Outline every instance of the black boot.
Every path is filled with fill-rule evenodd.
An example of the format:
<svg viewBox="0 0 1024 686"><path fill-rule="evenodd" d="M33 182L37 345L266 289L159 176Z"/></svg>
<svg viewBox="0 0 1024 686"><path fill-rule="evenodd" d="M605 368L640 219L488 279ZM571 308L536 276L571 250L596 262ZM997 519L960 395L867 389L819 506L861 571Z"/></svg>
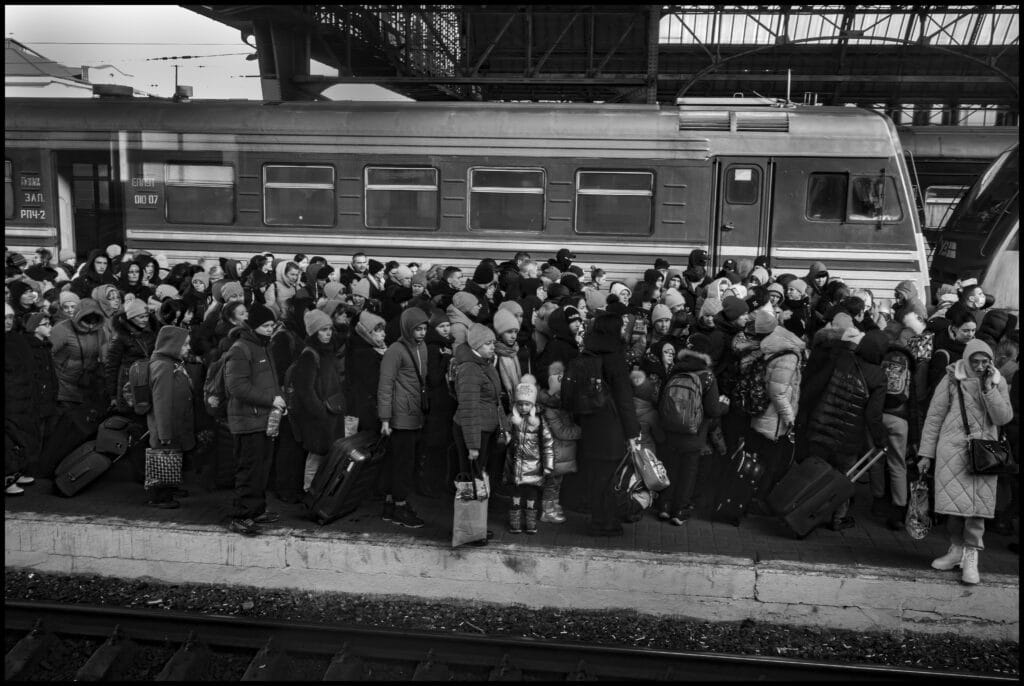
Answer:
<svg viewBox="0 0 1024 686"><path fill-rule="evenodd" d="M886 521L887 528L894 531L903 530L907 511L907 506L893 506L890 515Z"/></svg>

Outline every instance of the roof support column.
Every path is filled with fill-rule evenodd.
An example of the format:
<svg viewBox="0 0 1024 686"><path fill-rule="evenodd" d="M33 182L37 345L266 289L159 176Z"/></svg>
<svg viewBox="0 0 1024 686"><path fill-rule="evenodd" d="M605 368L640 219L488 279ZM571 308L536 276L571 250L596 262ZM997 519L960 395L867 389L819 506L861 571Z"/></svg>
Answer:
<svg viewBox="0 0 1024 686"><path fill-rule="evenodd" d="M649 5L648 10L646 38L647 45L646 104L658 104L658 66L659 44L661 11L659 5Z"/></svg>

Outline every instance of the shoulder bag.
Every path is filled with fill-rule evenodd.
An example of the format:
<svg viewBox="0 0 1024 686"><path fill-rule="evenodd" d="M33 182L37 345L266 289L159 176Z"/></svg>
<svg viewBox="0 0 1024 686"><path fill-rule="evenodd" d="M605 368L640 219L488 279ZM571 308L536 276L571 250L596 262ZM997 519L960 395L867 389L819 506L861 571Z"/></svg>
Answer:
<svg viewBox="0 0 1024 686"><path fill-rule="evenodd" d="M972 439L966 411L962 386L958 380L956 383L961 414L965 434L968 439L968 467L971 474L988 476L1009 474L1016 473L1016 465L1013 464L1008 445L1001 431L998 440Z"/></svg>

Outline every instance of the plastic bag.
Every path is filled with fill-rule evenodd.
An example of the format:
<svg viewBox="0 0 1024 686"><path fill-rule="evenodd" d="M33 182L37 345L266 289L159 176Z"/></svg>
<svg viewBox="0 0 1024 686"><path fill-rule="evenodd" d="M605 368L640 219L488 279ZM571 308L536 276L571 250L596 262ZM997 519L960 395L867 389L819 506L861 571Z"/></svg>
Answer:
<svg viewBox="0 0 1024 686"><path fill-rule="evenodd" d="M460 473L455 480L456 493L454 499L453 516L452 547L487 539L487 517L489 484L486 472L478 479L475 475Z"/></svg>
<svg viewBox="0 0 1024 686"><path fill-rule="evenodd" d="M630 445L629 452L637 471L643 480L645 486L652 491L662 491L670 485L669 477L663 464L649 448L643 447L636 448Z"/></svg>
<svg viewBox="0 0 1024 686"><path fill-rule="evenodd" d="M905 521L905 529L912 539L919 540L924 539L929 533L932 523L929 510L929 488L926 480L922 478L910 484L907 511Z"/></svg>

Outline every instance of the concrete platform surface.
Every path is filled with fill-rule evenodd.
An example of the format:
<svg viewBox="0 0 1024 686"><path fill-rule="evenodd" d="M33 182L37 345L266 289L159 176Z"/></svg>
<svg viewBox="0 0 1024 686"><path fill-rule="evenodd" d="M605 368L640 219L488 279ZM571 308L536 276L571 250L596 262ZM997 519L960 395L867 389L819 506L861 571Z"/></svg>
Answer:
<svg viewBox="0 0 1024 686"><path fill-rule="evenodd" d="M696 519L678 528L649 517L627 528L622 538L593 538L585 535L586 517L572 513L563 525L541 524L538 535L511 535L504 530L502 504L492 499L491 524L496 536L488 547L450 549L451 502L418 498L413 504L428 524L419 530L403 529L379 520L380 502L368 502L350 516L323 528L303 517L303 507L269 499L270 508L283 514L280 521L252 539L225 530L231 491L210 491L187 476L185 485L191 494L177 511L146 507L143 488L132 480L130 466L122 462L100 481L71 500L54 495L48 481L40 480L20 497L5 500L5 566L55 571L150 577L174 582L225 583L344 592L398 594L432 598L459 598L570 608L629 608L644 612L722 621L742 618L857 629L945 631L1019 641L1019 561L1004 545L1012 539L989 534L981 558L982 585L961 586L958 572L940 573L929 568L930 559L945 552L946 540L940 528L920 542L871 520L865 505L856 508L858 526L839 533L820 529L802 541L791 538L780 523L769 517L748 517L740 528ZM870 501L861 485L859 502Z"/></svg>

